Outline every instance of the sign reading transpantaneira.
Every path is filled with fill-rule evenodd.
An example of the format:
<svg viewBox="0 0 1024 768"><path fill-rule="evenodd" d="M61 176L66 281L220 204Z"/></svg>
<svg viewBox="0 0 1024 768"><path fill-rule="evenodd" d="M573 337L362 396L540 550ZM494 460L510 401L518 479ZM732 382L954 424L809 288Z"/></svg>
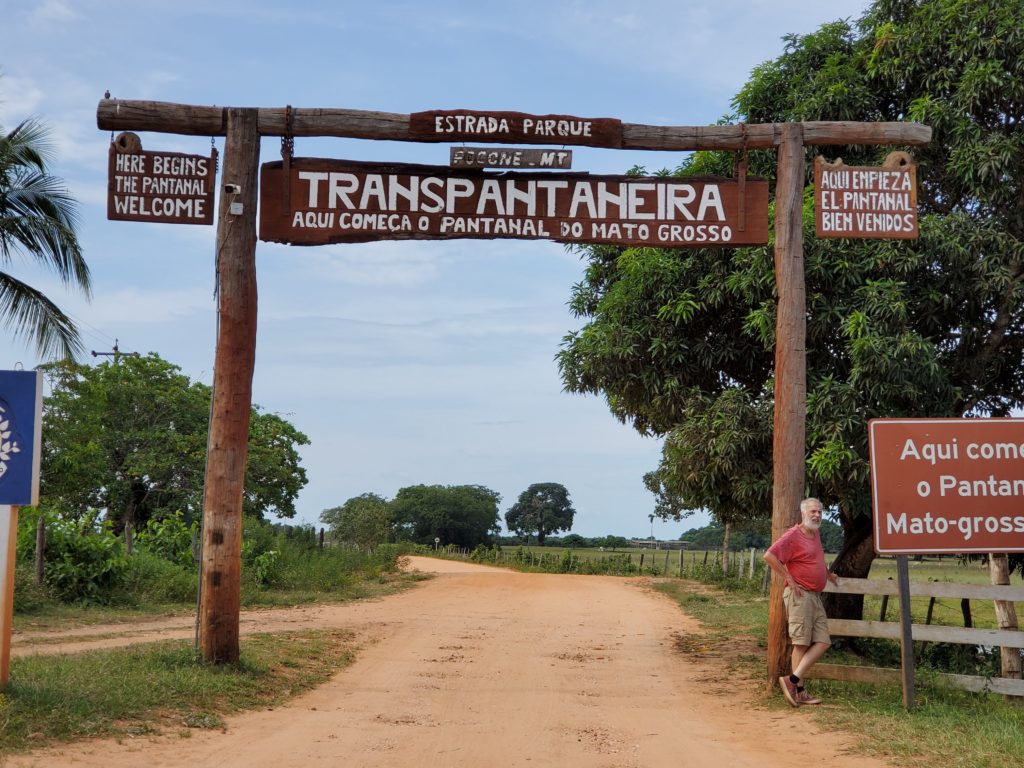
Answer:
<svg viewBox="0 0 1024 768"><path fill-rule="evenodd" d="M747 178L743 184L729 179L613 176L549 173L498 173L459 171L445 167L409 165L384 165L315 158L294 158L290 164L290 178L286 180L282 161L264 164L261 169L260 206L260 239L302 245L405 239L506 238L664 247L726 247L767 243L768 184L765 180Z"/></svg>
<svg viewBox="0 0 1024 768"><path fill-rule="evenodd" d="M917 214L916 167L906 152L889 153L882 167L858 167L844 165L841 159L829 164L819 155L814 162L815 184L816 235L820 237L899 239L913 239L918 237Z"/></svg>
<svg viewBox="0 0 1024 768"><path fill-rule="evenodd" d="M869 441L874 511L874 547L878 554L1024 552L1024 419L877 419L869 422Z"/></svg>
<svg viewBox="0 0 1024 768"><path fill-rule="evenodd" d="M107 218L111 220L118 220L186 224L213 224L214 189L217 160L217 150L212 148L210 156L143 150L138 135L131 133L122 133L112 142L109 153Z"/></svg>

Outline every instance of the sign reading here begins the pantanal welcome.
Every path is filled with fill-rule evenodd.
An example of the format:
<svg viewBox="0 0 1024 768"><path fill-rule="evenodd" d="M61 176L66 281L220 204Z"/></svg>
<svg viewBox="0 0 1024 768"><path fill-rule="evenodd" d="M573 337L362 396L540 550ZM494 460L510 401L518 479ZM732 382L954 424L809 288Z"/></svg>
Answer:
<svg viewBox="0 0 1024 768"><path fill-rule="evenodd" d="M109 153L107 218L111 220L119 220L184 224L212 224L217 152L213 149L210 156L143 150L138 135L123 132L111 145Z"/></svg>
<svg viewBox="0 0 1024 768"><path fill-rule="evenodd" d="M498 238L534 239L656 247L716 247L762 244L768 241L768 182L746 178L744 185L730 179L613 176L555 173L494 173L455 170L441 166L384 165L315 158L294 158L290 164L290 178L285 179L283 162L266 163L261 168L260 205L260 239L302 245L405 239Z"/></svg>

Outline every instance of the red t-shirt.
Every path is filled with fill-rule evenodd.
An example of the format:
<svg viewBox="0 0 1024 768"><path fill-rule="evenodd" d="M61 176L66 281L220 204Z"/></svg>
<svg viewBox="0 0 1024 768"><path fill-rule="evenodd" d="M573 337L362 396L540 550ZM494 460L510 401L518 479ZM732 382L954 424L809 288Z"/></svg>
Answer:
<svg viewBox="0 0 1024 768"><path fill-rule="evenodd" d="M820 538L820 531L814 531L812 535L806 535L797 523L785 533L767 550L786 566L794 581L808 591L819 592L823 591L827 582L827 568Z"/></svg>

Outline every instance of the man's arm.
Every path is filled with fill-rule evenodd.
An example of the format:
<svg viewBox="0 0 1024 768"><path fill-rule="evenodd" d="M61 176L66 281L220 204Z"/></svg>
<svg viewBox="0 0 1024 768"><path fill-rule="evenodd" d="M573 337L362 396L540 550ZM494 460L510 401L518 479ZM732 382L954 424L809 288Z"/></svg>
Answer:
<svg viewBox="0 0 1024 768"><path fill-rule="evenodd" d="M783 579L784 586L788 586L799 596L803 595L803 590L790 575L786 565L781 562L775 555L768 551L766 551L763 558L766 563L777 575Z"/></svg>

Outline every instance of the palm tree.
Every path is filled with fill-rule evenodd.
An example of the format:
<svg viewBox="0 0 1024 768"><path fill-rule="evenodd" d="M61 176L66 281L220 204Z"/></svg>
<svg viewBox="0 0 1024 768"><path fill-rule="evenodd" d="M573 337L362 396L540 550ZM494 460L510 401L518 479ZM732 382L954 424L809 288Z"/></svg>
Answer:
<svg viewBox="0 0 1024 768"><path fill-rule="evenodd" d="M74 356L83 349L75 323L40 291L14 277L10 271L16 252L53 270L67 286L75 285L89 297L91 293L90 276L77 239L77 203L69 194L62 181L47 172L47 162L52 152L47 128L35 119L27 119L5 135L0 132L0 325L12 327L15 338L34 340L38 354L44 358Z"/></svg>

